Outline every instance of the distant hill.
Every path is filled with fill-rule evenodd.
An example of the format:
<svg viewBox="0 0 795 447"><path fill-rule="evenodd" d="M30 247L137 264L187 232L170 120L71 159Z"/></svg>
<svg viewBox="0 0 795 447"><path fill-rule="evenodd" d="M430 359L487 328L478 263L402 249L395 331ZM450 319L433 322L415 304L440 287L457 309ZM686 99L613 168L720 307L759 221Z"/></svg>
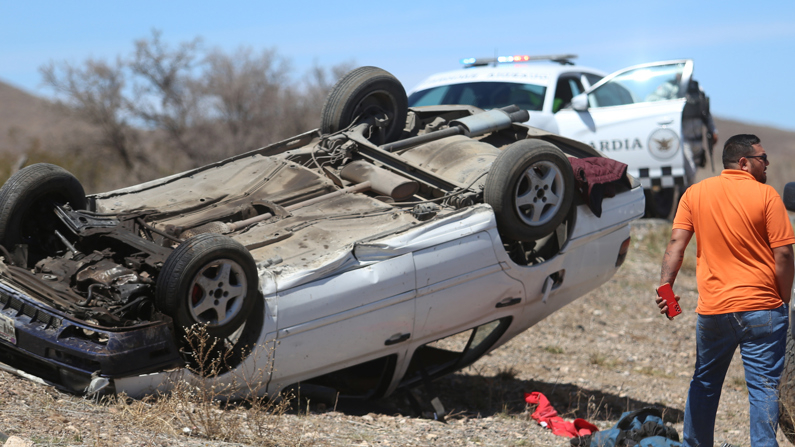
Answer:
<svg viewBox="0 0 795 447"><path fill-rule="evenodd" d="M48 100L37 97L0 81L0 153L16 156L32 149L37 150L48 150L43 145L47 143L62 142L65 137L90 130L88 126L65 113Z"/></svg>
<svg viewBox="0 0 795 447"><path fill-rule="evenodd" d="M726 119L715 118L715 122L719 135L719 141L714 150L715 160L715 174L719 174L722 168L721 158L723 145L728 138L737 134L756 134L761 140L762 144L771 159L768 168L768 183L776 189L779 193L783 192L784 185L788 182L795 181L795 132L762 125L745 123ZM711 171L709 161L706 168L700 172L698 178L700 179L714 175Z"/></svg>
<svg viewBox="0 0 795 447"><path fill-rule="evenodd" d="M745 123L726 119L716 118L715 122L719 132L719 146L721 148L726 139L734 135L744 133L750 133L759 136L765 149L771 156L779 154L790 157L795 155L795 132L772 127Z"/></svg>
<svg viewBox="0 0 795 447"><path fill-rule="evenodd" d="M52 162L81 150L79 141L86 141L86 135L93 133L91 127L71 116L49 101L30 94L0 81L0 166L0 181L4 180L12 165L19 161L19 157L23 154L31 155L31 161L39 161L42 153L55 153L56 157ZM772 161L768 171L769 183L781 192L786 182L795 180L795 132L725 119L715 118L720 140L715 150L715 173L719 173L722 167L720 160L723 144L729 136L740 133L752 133L759 136ZM700 173L699 179L713 175L708 163L707 168ZM102 185L96 185L100 190Z"/></svg>

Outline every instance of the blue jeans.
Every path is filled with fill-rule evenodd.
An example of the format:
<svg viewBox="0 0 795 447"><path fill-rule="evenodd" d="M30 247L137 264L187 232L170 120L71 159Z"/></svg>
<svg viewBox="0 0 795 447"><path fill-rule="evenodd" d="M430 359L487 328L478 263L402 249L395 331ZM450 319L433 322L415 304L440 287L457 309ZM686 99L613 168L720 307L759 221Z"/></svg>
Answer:
<svg viewBox="0 0 795 447"><path fill-rule="evenodd" d="M717 315L699 315L697 323L697 356L694 375L691 382L687 400L683 433L683 446L713 447L715 418L725 376L736 348L740 346L750 404L750 433L752 446L778 446L776 438L779 412L778 401L778 384L783 367L788 323L788 306L784 305L772 310L740 312Z"/></svg>

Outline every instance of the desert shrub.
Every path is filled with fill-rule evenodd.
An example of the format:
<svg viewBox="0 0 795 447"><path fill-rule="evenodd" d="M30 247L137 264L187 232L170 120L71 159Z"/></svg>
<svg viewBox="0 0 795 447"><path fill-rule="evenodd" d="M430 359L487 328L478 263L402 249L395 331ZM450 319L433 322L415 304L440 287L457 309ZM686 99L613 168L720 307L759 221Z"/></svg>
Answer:
<svg viewBox="0 0 795 447"><path fill-rule="evenodd" d="M213 380L227 369L225 364L232 352L227 349L217 349L217 340L208 334L204 326L196 325L187 331L186 340L193 359L186 368L193 374L191 380L173 379L167 384L168 392L163 392L138 400L130 399L124 394L107 398L106 403L125 415L127 420L155 431L172 436L181 434L215 441L234 442L264 446L291 444L292 440L284 438L278 431L280 424L284 422L282 417L290 408L290 398L282 396L269 396L265 391L266 384L259 375L221 384Z"/></svg>
<svg viewBox="0 0 795 447"><path fill-rule="evenodd" d="M131 54L118 56L113 62L89 59L79 64L52 62L40 68L45 85L53 90L64 109L92 126L97 132L87 132L76 146L83 152L71 164L81 168L85 164L116 166L120 173L85 172L86 178L73 171L92 190L125 186L194 167L264 146L316 127L320 120L320 108L333 83L353 66L349 62L327 69L316 66L295 81L290 61L271 49L256 52L246 47L230 53L217 49L207 49L198 38L174 45L163 42L160 31L153 31L150 37L136 41ZM69 158L76 151L68 151Z"/></svg>

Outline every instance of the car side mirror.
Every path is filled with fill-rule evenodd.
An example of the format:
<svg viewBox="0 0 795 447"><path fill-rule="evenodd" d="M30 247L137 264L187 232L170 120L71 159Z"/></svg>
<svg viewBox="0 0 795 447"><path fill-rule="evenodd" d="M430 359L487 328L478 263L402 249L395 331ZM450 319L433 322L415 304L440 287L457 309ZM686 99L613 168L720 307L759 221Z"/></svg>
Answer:
<svg viewBox="0 0 795 447"><path fill-rule="evenodd" d="M795 211L795 182L790 182L785 185L783 199L786 209L790 211Z"/></svg>
<svg viewBox="0 0 795 447"><path fill-rule="evenodd" d="M571 101L571 106L574 110L579 111L586 111L588 108L588 99L586 93L582 93L573 97Z"/></svg>

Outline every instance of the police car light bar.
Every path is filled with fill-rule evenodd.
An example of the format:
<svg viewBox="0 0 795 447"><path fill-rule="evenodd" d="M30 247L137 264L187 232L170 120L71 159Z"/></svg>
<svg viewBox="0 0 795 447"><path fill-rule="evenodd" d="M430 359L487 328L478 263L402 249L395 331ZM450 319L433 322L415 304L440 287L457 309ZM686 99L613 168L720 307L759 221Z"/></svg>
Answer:
<svg viewBox="0 0 795 447"><path fill-rule="evenodd" d="M484 66L491 64L495 66L499 63L511 63L537 61L548 60L557 62L563 65L573 65L571 59L577 58L577 55L569 54L563 54L559 55L545 55L537 56L523 55L505 56L486 58L468 58L462 59L459 61L467 67Z"/></svg>

